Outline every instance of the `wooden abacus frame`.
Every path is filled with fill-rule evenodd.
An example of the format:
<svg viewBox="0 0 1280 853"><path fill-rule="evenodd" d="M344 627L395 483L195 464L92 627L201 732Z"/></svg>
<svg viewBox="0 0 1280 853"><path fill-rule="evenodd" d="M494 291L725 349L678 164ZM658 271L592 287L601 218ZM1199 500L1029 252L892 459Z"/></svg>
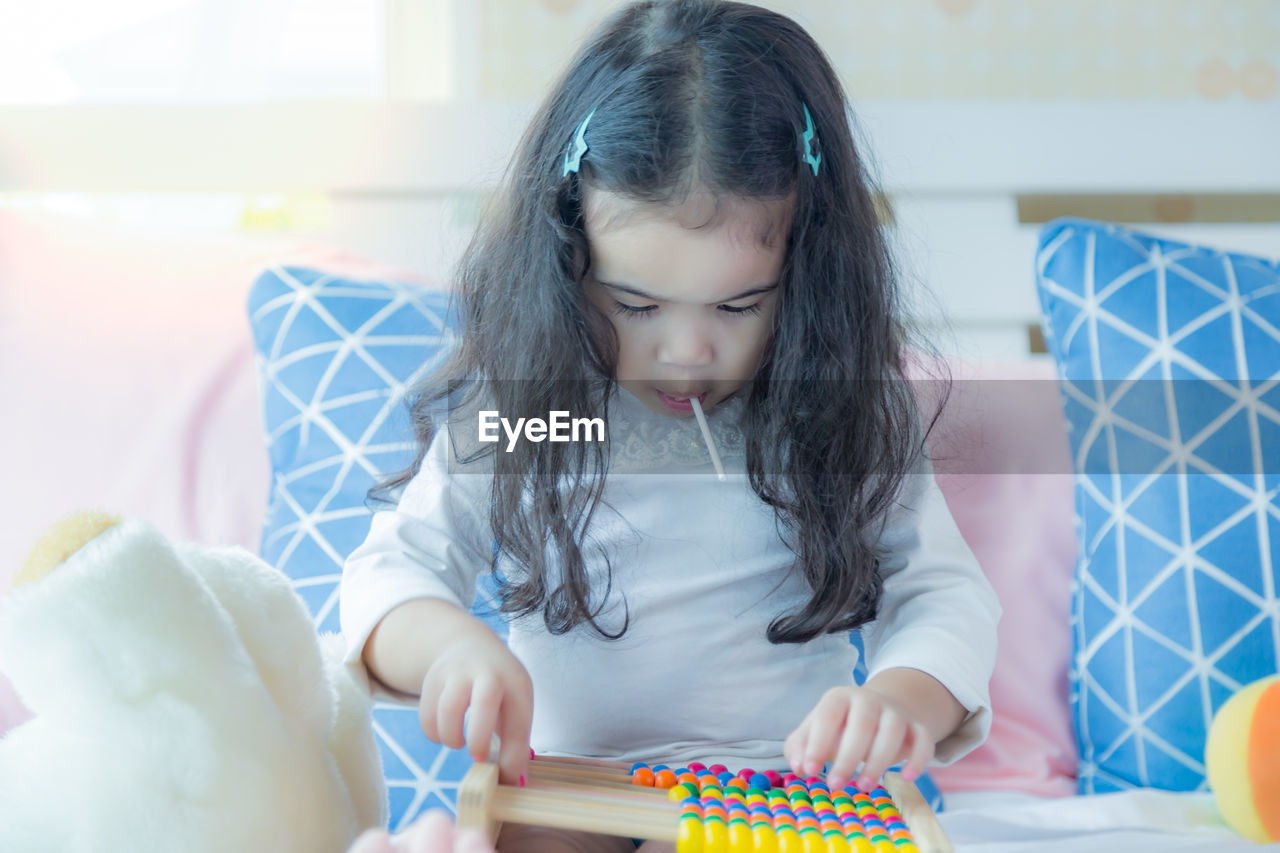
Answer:
<svg viewBox="0 0 1280 853"><path fill-rule="evenodd" d="M622 763L558 757L538 756L531 760L524 788L499 784L499 770L496 764L478 762L468 771L458 790L457 826L479 829L493 843L504 822L591 832L624 837L676 842L679 827L680 805L670 800L667 790L633 785L629 766ZM920 853L952 853L952 847L933 812L913 782L895 772L885 774L884 785L912 835Z"/></svg>

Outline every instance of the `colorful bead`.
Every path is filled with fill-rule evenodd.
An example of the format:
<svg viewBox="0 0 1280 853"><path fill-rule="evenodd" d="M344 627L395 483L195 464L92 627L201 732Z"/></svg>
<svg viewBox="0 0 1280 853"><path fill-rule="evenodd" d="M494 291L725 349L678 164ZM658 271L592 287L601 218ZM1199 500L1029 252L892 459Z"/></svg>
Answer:
<svg viewBox="0 0 1280 853"><path fill-rule="evenodd" d="M770 825L753 825L752 830L752 838L755 853L778 853L778 841L776 833Z"/></svg>
<svg viewBox="0 0 1280 853"><path fill-rule="evenodd" d="M731 821L728 830L728 846L730 853L751 853L754 845L751 830L745 821Z"/></svg>
<svg viewBox="0 0 1280 853"><path fill-rule="evenodd" d="M705 830L700 819L691 817L681 819L678 830L678 836L676 846L677 853L702 853L704 845Z"/></svg>
<svg viewBox="0 0 1280 853"><path fill-rule="evenodd" d="M805 853L804 843L799 834L794 828L788 827L783 827L777 831L778 853Z"/></svg>
<svg viewBox="0 0 1280 853"><path fill-rule="evenodd" d="M816 775L802 780L793 774L780 775L777 771L758 772L745 768L734 774L719 764L707 767L696 763L674 770L661 765L650 767L640 762L632 772L632 783L670 789L669 799L680 803L681 823L676 853L919 853L895 803L881 786L864 792L851 785L833 791Z"/></svg>
<svg viewBox="0 0 1280 853"><path fill-rule="evenodd" d="M652 770L643 766L636 769L632 772L632 784L637 786L654 787L655 776Z"/></svg>
<svg viewBox="0 0 1280 853"><path fill-rule="evenodd" d="M706 819L704 823L704 853L728 853L728 829L725 822L714 819Z"/></svg>
<svg viewBox="0 0 1280 853"><path fill-rule="evenodd" d="M823 833L823 838L826 844L826 853L849 853L849 843L843 834L839 831Z"/></svg>
<svg viewBox="0 0 1280 853"><path fill-rule="evenodd" d="M805 828L801 829L800 834L804 847L805 853L827 853L827 847L825 838L822 835L816 828Z"/></svg>

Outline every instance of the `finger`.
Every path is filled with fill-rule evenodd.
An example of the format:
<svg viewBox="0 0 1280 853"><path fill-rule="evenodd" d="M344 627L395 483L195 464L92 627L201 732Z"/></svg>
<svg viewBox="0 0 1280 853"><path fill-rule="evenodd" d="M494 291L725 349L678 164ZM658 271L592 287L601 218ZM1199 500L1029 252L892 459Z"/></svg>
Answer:
<svg viewBox="0 0 1280 853"><path fill-rule="evenodd" d="M475 829L468 828L456 831L453 852L458 853L494 853L494 849L484 835Z"/></svg>
<svg viewBox="0 0 1280 853"><path fill-rule="evenodd" d="M362 833L349 848L348 853L387 853L392 849L387 831L383 829L369 829Z"/></svg>
<svg viewBox="0 0 1280 853"><path fill-rule="evenodd" d="M806 776L820 773L825 762L836 754L849 709L850 700L843 694L828 693L819 703L811 717L811 724L804 754L803 769Z"/></svg>
<svg viewBox="0 0 1280 853"><path fill-rule="evenodd" d="M907 721L899 714L888 712L881 715L877 731L863 769L859 777L859 787L865 790L878 784L884 772L901 754L908 727Z"/></svg>
<svg viewBox="0 0 1280 853"><path fill-rule="evenodd" d="M424 678L419 700L419 715L420 725L426 737L431 741L436 743L440 742L437 720L439 708L439 699L441 686L430 670Z"/></svg>
<svg viewBox="0 0 1280 853"><path fill-rule="evenodd" d="M472 687L466 739L471 757L477 761L489 760L493 737L497 729L499 712L503 697L501 685L492 677L484 676L476 680Z"/></svg>
<svg viewBox="0 0 1280 853"><path fill-rule="evenodd" d="M454 749L460 749L464 744L464 722L471 697L472 685L468 679L450 679L441 691L437 704L436 726L439 737L438 742Z"/></svg>
<svg viewBox="0 0 1280 853"><path fill-rule="evenodd" d="M532 685L523 684L515 689L508 689L504 695L500 712L499 734L501 742L500 757L501 777L509 784L524 785L530 758L529 740L532 716Z"/></svg>
<svg viewBox="0 0 1280 853"><path fill-rule="evenodd" d="M851 781L859 766L867 760L869 750L876 735L881 712L877 706L864 703L855 703L849 712L836 754L830 765L828 777L828 784L832 791L845 786Z"/></svg>
<svg viewBox="0 0 1280 853"><path fill-rule="evenodd" d="M788 737L784 742L783 753L792 772L798 775L803 775L803 769L802 764L807 744L810 722L807 717Z"/></svg>
<svg viewBox="0 0 1280 853"><path fill-rule="evenodd" d="M932 738L927 729L921 723L912 723L909 735L911 749L908 759L902 770L904 776L909 780L914 781L923 773L934 756L935 748Z"/></svg>
<svg viewBox="0 0 1280 853"><path fill-rule="evenodd" d="M395 853L448 853L454 847L454 830L452 821L448 813L440 809L432 809L418 818L406 832L396 839Z"/></svg>

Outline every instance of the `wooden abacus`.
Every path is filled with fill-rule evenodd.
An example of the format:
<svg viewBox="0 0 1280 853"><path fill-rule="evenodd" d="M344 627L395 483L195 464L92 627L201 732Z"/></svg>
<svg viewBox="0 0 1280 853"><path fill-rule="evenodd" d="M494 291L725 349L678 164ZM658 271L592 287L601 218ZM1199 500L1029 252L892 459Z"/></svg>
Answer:
<svg viewBox="0 0 1280 853"><path fill-rule="evenodd" d="M532 759L524 788L499 784L497 765L477 762L462 780L458 793L458 826L480 829L493 842L502 823L509 822L676 843L677 853L949 853L953 848L915 784L897 773L886 773L884 787L865 793L851 786L832 793L815 776L806 780L742 771L731 779L724 779L725 769L720 766L654 770L646 766L580 759L537 756Z"/></svg>

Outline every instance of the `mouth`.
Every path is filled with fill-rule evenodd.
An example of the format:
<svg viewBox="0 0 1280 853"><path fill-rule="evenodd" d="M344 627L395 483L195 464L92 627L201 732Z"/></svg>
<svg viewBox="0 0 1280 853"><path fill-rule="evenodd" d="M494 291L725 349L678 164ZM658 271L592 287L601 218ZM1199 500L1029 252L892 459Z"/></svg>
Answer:
<svg viewBox="0 0 1280 853"><path fill-rule="evenodd" d="M704 403L707 396L707 392L703 392L699 394L693 395L686 393L677 395L675 394L668 394L659 390L657 394L662 403L669 408L674 411L685 413L692 412L692 404L691 399L696 397L700 404Z"/></svg>

